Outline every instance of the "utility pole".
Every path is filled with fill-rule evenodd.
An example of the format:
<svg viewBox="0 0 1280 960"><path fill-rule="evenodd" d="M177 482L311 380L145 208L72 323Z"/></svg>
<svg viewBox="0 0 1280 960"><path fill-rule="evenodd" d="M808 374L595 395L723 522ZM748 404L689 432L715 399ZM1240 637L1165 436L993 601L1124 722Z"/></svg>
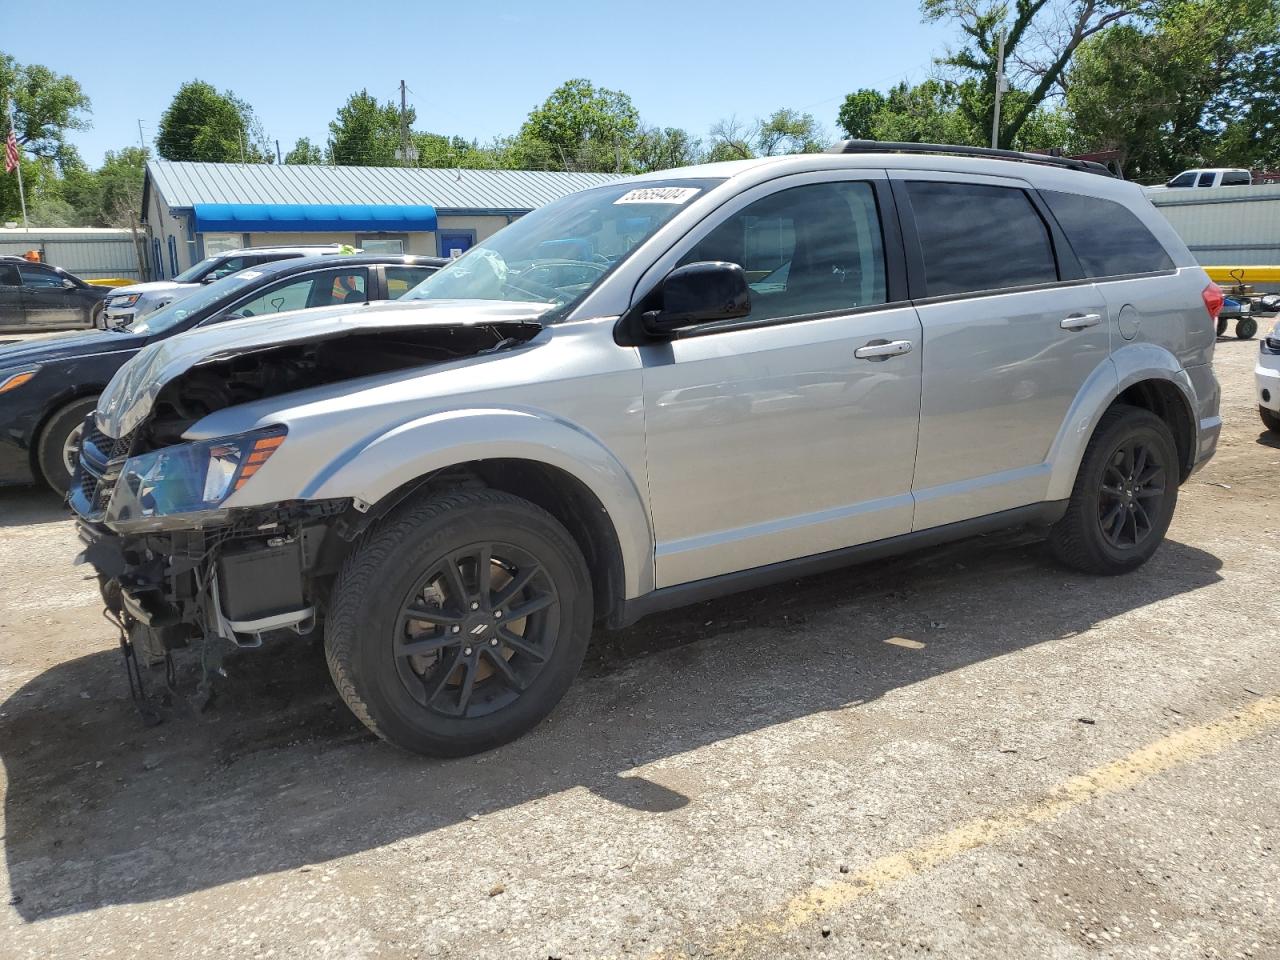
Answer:
<svg viewBox="0 0 1280 960"><path fill-rule="evenodd" d="M1005 33L1002 29L999 36L997 64L995 79L994 106L994 111L991 140L991 148L999 148L1001 101L1002 96L1007 90L1007 86L1004 73Z"/></svg>
<svg viewBox="0 0 1280 960"><path fill-rule="evenodd" d="M245 153L244 132L242 123L238 130L241 161L242 164L246 164Z"/></svg>
<svg viewBox="0 0 1280 960"><path fill-rule="evenodd" d="M400 109L401 144L400 156L402 165L406 167L410 166L410 152L406 97L406 81L400 80L400 98L401 102Z"/></svg>
<svg viewBox="0 0 1280 960"><path fill-rule="evenodd" d="M283 162L281 152L280 143L278 139L276 139L275 142L277 153L277 165L283 165Z"/></svg>
<svg viewBox="0 0 1280 960"><path fill-rule="evenodd" d="M139 117L137 121L138 126L140 146L145 152L146 146L143 130L143 122Z"/></svg>

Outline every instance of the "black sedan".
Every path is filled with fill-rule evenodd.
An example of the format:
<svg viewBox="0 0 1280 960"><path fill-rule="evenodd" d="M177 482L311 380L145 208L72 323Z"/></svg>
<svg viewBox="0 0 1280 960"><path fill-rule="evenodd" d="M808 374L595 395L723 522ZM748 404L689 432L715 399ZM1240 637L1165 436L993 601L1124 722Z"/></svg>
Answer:
<svg viewBox="0 0 1280 960"><path fill-rule="evenodd" d="M0 484L29 483L41 478L58 492L66 492L77 456L83 423L96 404L97 396L120 367L146 345L201 325L223 320L309 308L394 299L423 280L447 261L432 257L357 255L296 258L260 265L216 281L189 296L126 327L113 330L66 334L0 348Z"/></svg>
<svg viewBox="0 0 1280 960"><path fill-rule="evenodd" d="M112 292L111 288L89 284L60 268L18 257L0 256L0 332L33 332L95 326L105 300Z"/></svg>

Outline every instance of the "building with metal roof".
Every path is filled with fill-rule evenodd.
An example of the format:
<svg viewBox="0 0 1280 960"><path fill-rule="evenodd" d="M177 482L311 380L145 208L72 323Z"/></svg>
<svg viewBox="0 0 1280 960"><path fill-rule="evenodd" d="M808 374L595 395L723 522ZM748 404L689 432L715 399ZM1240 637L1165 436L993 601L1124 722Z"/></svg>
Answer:
<svg viewBox="0 0 1280 960"><path fill-rule="evenodd" d="M149 233L151 272L155 278L170 277L209 255L238 247L345 242L370 252L399 252L446 256L457 255L525 213L568 194L617 179L615 174L504 170L204 163L156 160L147 164L143 196L143 219Z"/></svg>

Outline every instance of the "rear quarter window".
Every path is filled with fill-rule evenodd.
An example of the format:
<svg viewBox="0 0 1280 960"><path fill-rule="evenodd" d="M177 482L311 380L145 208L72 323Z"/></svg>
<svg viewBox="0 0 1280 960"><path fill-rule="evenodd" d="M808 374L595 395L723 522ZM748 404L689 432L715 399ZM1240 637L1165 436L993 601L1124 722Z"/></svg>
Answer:
<svg viewBox="0 0 1280 960"><path fill-rule="evenodd" d="M1061 227L1087 276L1093 278L1138 274L1171 270L1174 265L1166 250L1134 213L1119 203L1099 198L1054 191L1041 191L1041 195Z"/></svg>

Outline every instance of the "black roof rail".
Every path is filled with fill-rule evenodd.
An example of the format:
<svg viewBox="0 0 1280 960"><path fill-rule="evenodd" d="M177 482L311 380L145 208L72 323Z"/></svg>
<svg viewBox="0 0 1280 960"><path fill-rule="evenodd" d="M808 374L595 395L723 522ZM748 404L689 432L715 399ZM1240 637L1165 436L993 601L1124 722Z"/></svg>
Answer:
<svg viewBox="0 0 1280 960"><path fill-rule="evenodd" d="M1106 167L1100 163L1026 152L975 146L904 142L893 142L858 139L841 141L828 149L828 153L848 154L857 153L888 153L943 154L988 158L1053 166L1111 177L1115 175Z"/></svg>

